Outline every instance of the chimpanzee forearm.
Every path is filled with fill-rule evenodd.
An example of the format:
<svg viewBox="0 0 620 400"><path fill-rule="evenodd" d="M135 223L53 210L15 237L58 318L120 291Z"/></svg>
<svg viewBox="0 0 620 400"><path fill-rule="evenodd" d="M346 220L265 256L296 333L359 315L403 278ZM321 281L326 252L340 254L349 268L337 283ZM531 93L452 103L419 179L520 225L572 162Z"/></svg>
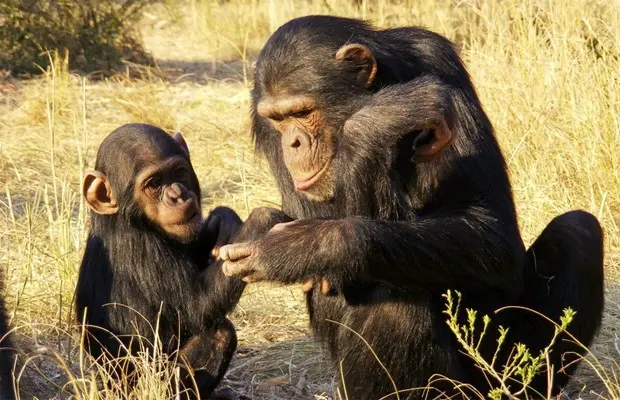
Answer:
<svg viewBox="0 0 620 400"><path fill-rule="evenodd" d="M252 211L235 237L234 243L240 243L260 239L273 227L278 224L292 221L293 219L281 211L273 208L265 207L259 207Z"/></svg>
<svg viewBox="0 0 620 400"><path fill-rule="evenodd" d="M506 229L498 218L475 210L469 210L466 214L435 217L423 217L411 222L393 222L374 220L355 220L351 223L356 227L354 233L358 238L358 249L351 249L360 256L354 262L344 266L350 268L348 275L366 276L398 285L422 285L441 289L454 288L465 290L479 289L493 291L520 292L521 268L524 251L518 236Z"/></svg>
<svg viewBox="0 0 620 400"><path fill-rule="evenodd" d="M492 290L518 291L521 260L523 253L517 238L504 231L500 221L489 215L479 212L475 215L461 215L420 218L414 221L399 222L351 218L327 221L300 221L282 233L262 241L258 258L263 254L269 254L271 259L260 259L260 263L266 265L265 279L288 284L302 282L313 277L324 277L336 288L354 280L378 280L400 286L426 286L433 288L487 289Z"/></svg>
<svg viewBox="0 0 620 400"><path fill-rule="evenodd" d="M246 284L239 278L225 276L221 269L222 261L220 260L215 263L207 267L201 275L200 280L202 283L200 290L204 299L204 312L207 317L217 316L221 317L232 311L243 293ZM273 208L261 207L253 210L236 234L233 243L239 243L249 241L258 240L264 236L267 232L277 224L293 220L282 212Z"/></svg>
<svg viewBox="0 0 620 400"><path fill-rule="evenodd" d="M424 76L408 82L389 86L374 94L361 104L361 108L344 125L344 142L358 147L363 146L364 150L375 150L381 153L385 147L394 144L406 134L420 130L436 128L444 121L450 125L454 119L454 105L451 97L453 89L435 77Z"/></svg>
<svg viewBox="0 0 620 400"><path fill-rule="evenodd" d="M246 284L240 278L234 277L228 277L223 274L221 266L223 261L220 260L210 265L204 270L199 278L201 284L199 288L201 298L203 314L206 319L208 324L216 323L223 319L225 315L233 311L243 292Z"/></svg>

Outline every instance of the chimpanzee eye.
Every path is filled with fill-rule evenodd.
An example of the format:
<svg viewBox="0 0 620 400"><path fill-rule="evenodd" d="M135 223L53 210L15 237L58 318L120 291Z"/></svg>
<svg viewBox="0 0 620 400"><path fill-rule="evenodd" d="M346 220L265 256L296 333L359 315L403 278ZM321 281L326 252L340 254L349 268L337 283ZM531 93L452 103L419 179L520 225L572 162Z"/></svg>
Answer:
<svg viewBox="0 0 620 400"><path fill-rule="evenodd" d="M292 113L290 115L291 118L304 118L308 116L310 114L311 110L305 109L307 110L303 110Z"/></svg>
<svg viewBox="0 0 620 400"><path fill-rule="evenodd" d="M161 185L161 178L157 176L154 176L147 181L146 186L148 188L152 189L156 189L160 187Z"/></svg>
<svg viewBox="0 0 620 400"><path fill-rule="evenodd" d="M174 173L175 179L183 178L187 176L188 175L188 171L186 167L179 167L175 169Z"/></svg>
<svg viewBox="0 0 620 400"><path fill-rule="evenodd" d="M273 114L268 117L270 120L278 122L282 121L285 118L280 114Z"/></svg>

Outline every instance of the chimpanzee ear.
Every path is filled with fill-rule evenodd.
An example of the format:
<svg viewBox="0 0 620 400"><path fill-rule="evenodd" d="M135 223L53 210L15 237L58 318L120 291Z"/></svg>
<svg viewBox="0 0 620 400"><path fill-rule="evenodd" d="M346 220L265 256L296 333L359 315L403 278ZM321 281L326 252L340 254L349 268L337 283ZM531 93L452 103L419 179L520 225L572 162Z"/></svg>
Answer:
<svg viewBox="0 0 620 400"><path fill-rule="evenodd" d="M174 136L174 140L179 144L186 153L189 158L189 154L190 155L188 146L181 133L179 132L177 132Z"/></svg>
<svg viewBox="0 0 620 400"><path fill-rule="evenodd" d="M415 153L415 162L422 162L429 161L437 157L453 143L454 137L453 131L449 128L445 120L442 118L435 127L423 130L415 139L413 145Z"/></svg>
<svg viewBox="0 0 620 400"><path fill-rule="evenodd" d="M338 60L353 63L359 66L360 70L358 74L358 83L367 88L373 83L377 72L377 62L369 48L360 44L346 44L337 51L335 58Z"/></svg>
<svg viewBox="0 0 620 400"><path fill-rule="evenodd" d="M98 171L86 172L82 188L83 195L90 209L98 214L105 215L115 214L119 209L116 197L112 190L108 179L106 175Z"/></svg>

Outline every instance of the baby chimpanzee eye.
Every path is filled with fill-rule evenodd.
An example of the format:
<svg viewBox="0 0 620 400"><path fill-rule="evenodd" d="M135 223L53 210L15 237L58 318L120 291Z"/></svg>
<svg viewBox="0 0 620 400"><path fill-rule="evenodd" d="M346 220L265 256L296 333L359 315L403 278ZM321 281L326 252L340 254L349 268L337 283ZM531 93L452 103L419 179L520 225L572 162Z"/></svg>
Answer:
<svg viewBox="0 0 620 400"><path fill-rule="evenodd" d="M177 167L174 171L174 175L175 179L182 179L187 177L189 173L188 169L186 167L182 166L181 167Z"/></svg>
<svg viewBox="0 0 620 400"><path fill-rule="evenodd" d="M152 189L156 189L160 187L161 185L161 178L157 176L154 176L147 181L146 186L148 188Z"/></svg>

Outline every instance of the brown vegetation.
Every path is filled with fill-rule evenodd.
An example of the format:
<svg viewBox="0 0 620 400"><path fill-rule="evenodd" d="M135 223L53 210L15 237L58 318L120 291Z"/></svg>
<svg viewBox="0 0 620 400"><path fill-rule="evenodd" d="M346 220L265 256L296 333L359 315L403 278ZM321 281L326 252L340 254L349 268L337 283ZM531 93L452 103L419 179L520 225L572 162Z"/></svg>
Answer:
<svg viewBox="0 0 620 400"><path fill-rule="evenodd" d="M232 207L245 217L254 206L278 204L278 195L265 163L254 158L249 138L247 65L268 35L283 22L297 15L326 13L367 18L381 26L422 24L456 41L496 131L508 163L525 240L529 243L555 215L580 207L597 215L606 232L607 311L604 329L594 349L610 375L598 376L591 368L581 368L589 390L607 385L619 396L618 364L612 377L612 361L619 358L616 332L620 324L620 289L612 282L620 279L620 9L618 0L557 2L549 0L463 1L440 0L360 1L319 0L301 1L236 0L224 1L190 0L146 9L139 24L146 49L151 52L159 66L139 68L141 79L119 74L105 81L92 82L70 72L71 61L57 55L51 68L40 78L25 81L7 77L0 81L0 267L7 275L6 304L22 350L23 369L19 369L22 398L60 398L63 390L76 393L77 398L106 398L106 392L91 392L95 372L80 362L79 331L73 324L72 297L87 219L78 188L85 168L92 167L97 147L105 135L125 122L145 122L184 133L203 188L205 211L220 203ZM258 399L325 398L338 376L327 365L325 354L309 339L304 305L299 287L249 286L232 318L237 325L241 347L226 382L237 392ZM156 385L146 385L135 398L155 397Z"/></svg>

